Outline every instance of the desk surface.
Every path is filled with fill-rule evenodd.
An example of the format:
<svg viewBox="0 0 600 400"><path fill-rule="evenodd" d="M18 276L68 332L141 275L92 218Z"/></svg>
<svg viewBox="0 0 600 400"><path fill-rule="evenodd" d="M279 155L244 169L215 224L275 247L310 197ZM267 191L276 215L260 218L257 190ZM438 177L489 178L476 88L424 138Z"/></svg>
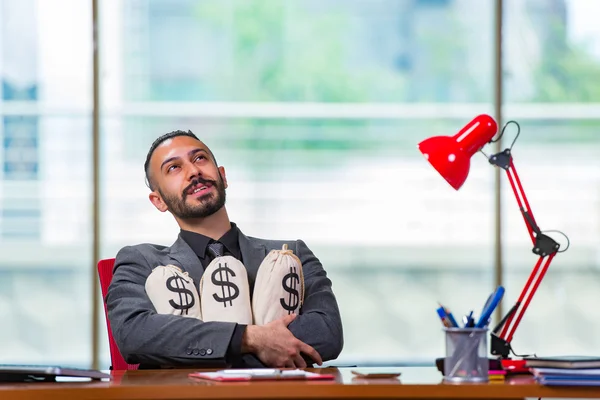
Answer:
<svg viewBox="0 0 600 400"><path fill-rule="evenodd" d="M508 378L503 382L494 382L486 384L442 384L440 373L433 367L406 367L401 368L361 368L315 369L310 371L335 374L336 381L297 381L281 382L267 381L259 382L221 383L189 378L188 374L193 370L169 370L121 371L113 372L113 381L0 384L0 399L7 400L36 398L53 399L201 399L359 399L363 398L376 399L408 398L431 399L448 398L481 399L564 398L600 398L600 388L552 388L537 385L530 376L516 376ZM377 379L367 380L355 378L351 370L363 372L402 372L399 379Z"/></svg>

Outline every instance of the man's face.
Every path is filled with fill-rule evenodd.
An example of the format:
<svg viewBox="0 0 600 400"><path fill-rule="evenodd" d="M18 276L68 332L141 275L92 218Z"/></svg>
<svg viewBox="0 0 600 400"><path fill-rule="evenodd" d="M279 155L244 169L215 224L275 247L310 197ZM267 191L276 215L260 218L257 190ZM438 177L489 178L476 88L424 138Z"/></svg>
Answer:
<svg viewBox="0 0 600 400"><path fill-rule="evenodd" d="M217 168L208 149L202 142L187 136L178 136L167 140L157 147L153 154L150 162L151 176L154 191L150 195L150 199L159 211L170 211L175 217L183 220L208 217L222 208L225 204L227 183L223 167Z"/></svg>

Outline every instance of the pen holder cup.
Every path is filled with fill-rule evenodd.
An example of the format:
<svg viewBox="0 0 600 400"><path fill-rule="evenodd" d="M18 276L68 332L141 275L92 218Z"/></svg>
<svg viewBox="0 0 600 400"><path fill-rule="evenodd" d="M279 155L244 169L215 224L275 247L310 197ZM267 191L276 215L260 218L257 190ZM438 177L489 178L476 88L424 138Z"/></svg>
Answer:
<svg viewBox="0 0 600 400"><path fill-rule="evenodd" d="M468 383L489 382L488 371L487 342L488 330L483 328L444 328L445 335L446 355L444 362L444 381L452 383Z"/></svg>

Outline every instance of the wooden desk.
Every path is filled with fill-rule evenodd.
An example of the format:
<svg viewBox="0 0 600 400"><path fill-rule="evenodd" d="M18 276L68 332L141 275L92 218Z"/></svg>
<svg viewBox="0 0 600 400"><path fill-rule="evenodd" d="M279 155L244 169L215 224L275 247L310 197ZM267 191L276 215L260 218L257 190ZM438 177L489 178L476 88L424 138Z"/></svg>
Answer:
<svg viewBox="0 0 600 400"><path fill-rule="evenodd" d="M317 372L333 373L337 376L335 381L311 381L232 383L219 383L188 378L189 370L124 371L114 373L114 380L110 382L72 382L0 384L0 400L40 399L247 399L409 399L485 399L560 398L600 398L600 388L554 388L539 386L529 376L513 377L499 383L458 385L441 383L441 374L434 368L424 367L407 367L405 368L351 368L310 370ZM351 373L353 369L361 371L394 371L403 373L399 380L363 380L355 378Z"/></svg>

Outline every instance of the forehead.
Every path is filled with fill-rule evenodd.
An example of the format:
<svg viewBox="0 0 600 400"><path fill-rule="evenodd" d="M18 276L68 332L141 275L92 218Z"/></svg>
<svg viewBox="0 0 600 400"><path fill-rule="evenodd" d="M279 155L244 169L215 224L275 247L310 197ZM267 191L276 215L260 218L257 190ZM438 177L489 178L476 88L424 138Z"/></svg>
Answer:
<svg viewBox="0 0 600 400"><path fill-rule="evenodd" d="M157 147L153 153L151 163L158 167L166 160L175 157L186 157L191 150L202 149L209 152L208 147L202 142L194 138L187 136L178 136L167 140L166 140Z"/></svg>

